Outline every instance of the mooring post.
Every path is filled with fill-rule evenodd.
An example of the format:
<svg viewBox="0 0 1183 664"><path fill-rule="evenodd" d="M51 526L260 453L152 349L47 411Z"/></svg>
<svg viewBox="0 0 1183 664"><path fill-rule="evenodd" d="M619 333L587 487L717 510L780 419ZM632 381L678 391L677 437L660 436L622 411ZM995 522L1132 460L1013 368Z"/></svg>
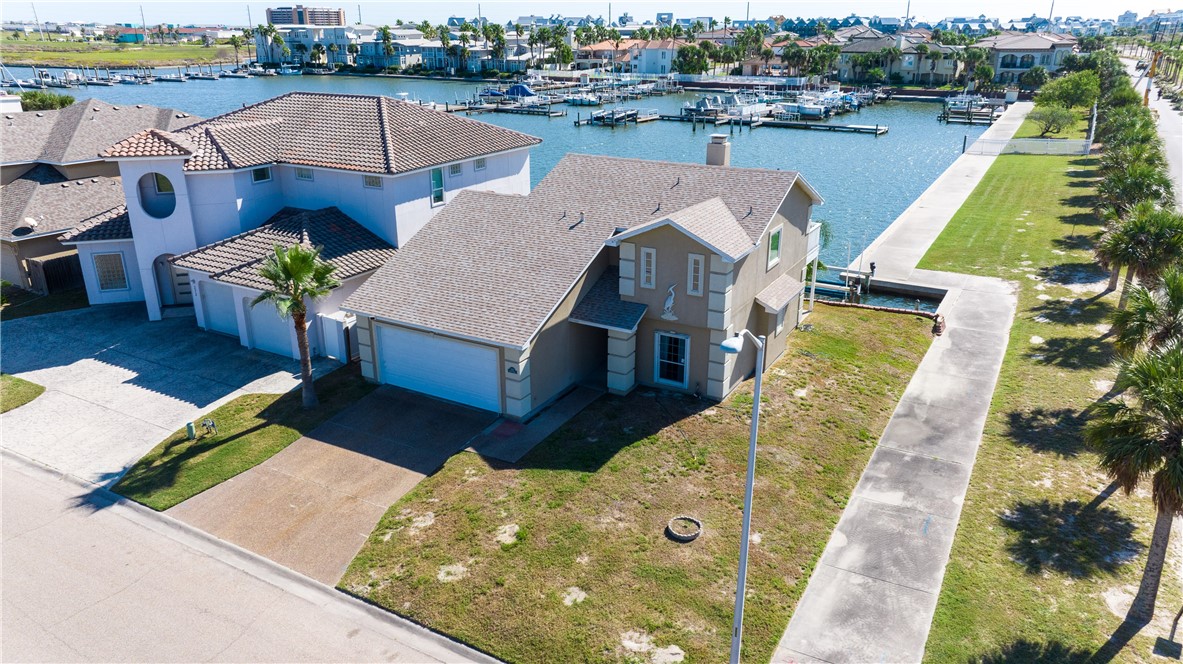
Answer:
<svg viewBox="0 0 1183 664"><path fill-rule="evenodd" d="M962 154L966 153L967 147L968 135L964 135L963 138L963 143Z"/></svg>

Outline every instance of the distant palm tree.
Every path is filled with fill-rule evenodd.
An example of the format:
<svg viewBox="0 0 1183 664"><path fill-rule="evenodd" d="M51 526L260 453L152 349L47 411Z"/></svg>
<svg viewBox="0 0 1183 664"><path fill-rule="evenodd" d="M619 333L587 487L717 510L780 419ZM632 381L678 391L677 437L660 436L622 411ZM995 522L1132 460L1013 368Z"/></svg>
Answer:
<svg viewBox="0 0 1183 664"><path fill-rule="evenodd" d="M913 82L922 82L917 79L923 76L923 65L925 60L929 53L929 47L924 44L918 44L913 47L916 54L916 61L913 73Z"/></svg>
<svg viewBox="0 0 1183 664"><path fill-rule="evenodd" d="M337 53L339 52L340 48L337 43L333 42L326 48L330 54L330 61L335 65L337 58Z"/></svg>
<svg viewBox="0 0 1183 664"><path fill-rule="evenodd" d="M1127 309L1115 311L1112 317L1115 345L1121 353L1128 356L1139 350L1154 350L1183 343L1183 266L1176 265L1163 274L1157 287L1149 288L1141 286L1135 287L1129 297L1129 303Z"/></svg>
<svg viewBox="0 0 1183 664"><path fill-rule="evenodd" d="M1116 388L1126 393L1125 398L1098 402L1087 411L1089 419L1084 430L1084 440L1101 455L1100 465L1125 493L1129 494L1145 480L1150 479L1152 500L1158 512L1140 586L1127 615L1127 620L1144 624L1152 619L1174 518L1183 513L1183 431L1183 344L1177 344L1162 351L1142 353L1121 362Z"/></svg>
<svg viewBox="0 0 1183 664"><path fill-rule="evenodd" d="M356 57L360 51L360 46L355 43L349 43L346 48L347 52L351 57L351 64L356 63Z"/></svg>
<svg viewBox="0 0 1183 664"><path fill-rule="evenodd" d="M269 284L269 288L251 302L252 307L264 302L272 303L282 319L291 318L297 337L301 365L302 399L304 408L312 408L318 405L312 374L311 358L307 332L307 302L320 300L341 284L333 275L336 267L320 259L320 248L296 244L286 249L278 245L260 268L259 273Z"/></svg>
<svg viewBox="0 0 1183 664"><path fill-rule="evenodd" d="M1135 277L1144 282L1153 282L1164 272L1183 257L1183 216L1156 207L1153 202L1143 201L1134 207L1124 220L1113 224L1102 236L1097 247L1098 257L1104 266L1110 266L1115 269L1126 268L1125 285L1117 309L1124 309Z"/></svg>
<svg viewBox="0 0 1183 664"><path fill-rule="evenodd" d="M240 67L239 54L240 49L245 45L244 38L238 35L233 35L227 40L227 44L233 48L235 55L236 69Z"/></svg>

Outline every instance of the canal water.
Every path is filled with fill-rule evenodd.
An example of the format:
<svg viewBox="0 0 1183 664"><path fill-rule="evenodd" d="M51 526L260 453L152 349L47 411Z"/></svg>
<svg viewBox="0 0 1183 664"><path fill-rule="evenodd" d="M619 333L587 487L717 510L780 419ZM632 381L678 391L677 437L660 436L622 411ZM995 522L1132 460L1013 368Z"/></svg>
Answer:
<svg viewBox="0 0 1183 664"><path fill-rule="evenodd" d="M833 123L885 125L891 129L884 136L765 127L754 130L721 127L693 132L690 123L659 121L624 127L573 126L577 113L588 114L591 109L557 105L568 110L568 117L556 118L488 113L473 117L543 138L532 154L532 181L536 184L566 153L573 152L689 162L703 162L710 132L730 133L733 166L799 170L827 201L814 211L814 218L828 220L833 230L833 240L822 252L822 261L832 266L846 266L848 256L856 256L930 185L961 153L964 140L974 141L986 128L943 124L937 120L938 104L892 101L832 119ZM404 92L412 99L452 102L470 97L482 86L472 83L395 78L340 76L281 76L245 79L85 87L67 91L79 99L92 97L116 104L147 104L178 109L207 118L290 91L395 95ZM677 113L684 102L697 100L699 94L687 93L625 102L626 106L657 109L664 113ZM30 68L10 67L11 74L22 80L34 76ZM331 104L323 112L333 113Z"/></svg>

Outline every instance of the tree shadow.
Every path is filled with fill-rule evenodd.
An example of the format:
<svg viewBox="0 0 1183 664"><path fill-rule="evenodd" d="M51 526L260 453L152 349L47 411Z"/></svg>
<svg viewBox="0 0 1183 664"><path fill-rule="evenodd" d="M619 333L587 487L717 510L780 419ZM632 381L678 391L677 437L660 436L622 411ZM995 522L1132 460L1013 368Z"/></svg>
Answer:
<svg viewBox="0 0 1183 664"><path fill-rule="evenodd" d="M1061 203L1069 207L1093 209L1095 206L1097 199L1095 194L1077 194L1061 199Z"/></svg>
<svg viewBox="0 0 1183 664"><path fill-rule="evenodd" d="M1062 223L1074 226L1087 226L1098 227L1103 225L1103 220L1097 215L1091 212L1080 212L1060 216L1059 219Z"/></svg>
<svg viewBox="0 0 1183 664"><path fill-rule="evenodd" d="M1068 162L1070 165L1088 168L1096 168L1100 163L1099 159L1088 157L1080 157L1082 158L1073 159Z"/></svg>
<svg viewBox="0 0 1183 664"><path fill-rule="evenodd" d="M1007 414L1008 435L1014 441L1040 453L1054 453L1062 457L1075 457L1084 449L1081 433L1086 418L1081 413L1067 408L1050 410L1043 408L1037 408L1030 411L1014 411Z"/></svg>
<svg viewBox="0 0 1183 664"><path fill-rule="evenodd" d="M1021 662L1028 664L1086 664L1093 654L1055 641L1043 643L1023 639L1011 643L985 654L972 656L966 660L970 664L1013 664Z"/></svg>
<svg viewBox="0 0 1183 664"><path fill-rule="evenodd" d="M1074 325L1093 325L1108 322L1114 306L1108 301L1092 297L1090 298L1079 298L1069 301L1059 299L1043 301L1031 309L1032 313L1042 321L1046 320L1057 324ZM1075 284L1101 284L1097 291L1104 291L1108 281L1103 272L1099 272L1095 275L1060 276L1066 279L1083 279ZM1048 283L1060 285L1069 285L1064 281L1044 277ZM1044 270L1040 272L1047 275L1049 271ZM1103 279L1098 279L1097 275L1101 275Z"/></svg>
<svg viewBox="0 0 1183 664"><path fill-rule="evenodd" d="M1073 175L1073 172L1068 172L1069 177L1077 178L1067 182L1069 187L1084 188L1092 188L1096 186L1094 176L1088 175ZM1082 179L1086 177L1090 179Z"/></svg>
<svg viewBox="0 0 1183 664"><path fill-rule="evenodd" d="M1096 241L1096 237L1092 235L1073 234L1062 237L1053 239L1052 244L1057 248L1064 251L1081 250L1090 251L1095 247Z"/></svg>
<svg viewBox="0 0 1183 664"><path fill-rule="evenodd" d="M1108 365L1115 359L1112 345L1101 339L1089 338L1059 337L1045 340L1042 344L1029 352L1028 357L1037 362L1069 369L1097 369Z"/></svg>
<svg viewBox="0 0 1183 664"><path fill-rule="evenodd" d="M1045 500L1039 502L1023 502L999 516L1003 526L1014 532L1015 536L1007 546L1010 557L1030 574L1039 574L1049 571L1077 578L1086 578L1101 574L1113 574L1139 555L1145 547L1133 537L1136 531L1136 524L1116 510L1098 505L1097 500L1085 506L1077 500L1055 504Z"/></svg>

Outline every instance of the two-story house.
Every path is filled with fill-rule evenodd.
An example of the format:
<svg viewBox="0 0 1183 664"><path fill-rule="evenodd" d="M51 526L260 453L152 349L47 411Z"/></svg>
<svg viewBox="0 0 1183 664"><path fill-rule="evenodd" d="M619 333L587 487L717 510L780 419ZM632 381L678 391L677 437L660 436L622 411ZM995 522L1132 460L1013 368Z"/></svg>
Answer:
<svg viewBox="0 0 1183 664"><path fill-rule="evenodd" d="M578 384L591 381L621 395L643 384L721 400L756 367L751 347L737 357L723 353L720 343L745 328L767 337L768 364L784 353L787 336L800 320L807 264L817 258L818 225L810 222L811 208L823 201L797 172L730 167L726 135L716 135L708 148L708 165L568 154L527 197L476 191L464 191L345 301L341 308L357 315L362 373L370 380L399 386L518 418L528 418Z"/></svg>
<svg viewBox="0 0 1183 664"><path fill-rule="evenodd" d="M123 197L116 164L102 160L99 152L122 138L147 128L180 129L201 119L175 110L144 105L113 105L90 98L58 110L5 113L0 120L0 278L10 283L42 293L78 286L82 278L74 250L61 244L57 237L87 219L122 204Z"/></svg>
<svg viewBox="0 0 1183 664"><path fill-rule="evenodd" d="M1043 66L1050 74L1058 71L1067 55L1075 51L1077 44L1075 39L1069 35L1050 33L1005 33L983 39L976 43L976 47L988 49L989 55L988 63L995 69L995 80L1000 83L1009 83L1017 81L1022 74L1036 66Z"/></svg>
<svg viewBox="0 0 1183 664"><path fill-rule="evenodd" d="M521 195L529 193L529 149L541 139L495 126L385 97L293 92L176 131L146 130L110 147L103 155L119 165L125 206L82 224L62 240L77 247L91 304L144 300L149 318L158 321L169 307L196 316L198 327L237 336L244 345L298 357L294 331L268 307L250 307L250 302L265 288L256 271L277 245L300 243L324 247L324 259L337 266L341 285L330 297L311 306L309 319L338 314L338 304L464 189ZM311 335L313 345L323 353L316 334Z"/></svg>

